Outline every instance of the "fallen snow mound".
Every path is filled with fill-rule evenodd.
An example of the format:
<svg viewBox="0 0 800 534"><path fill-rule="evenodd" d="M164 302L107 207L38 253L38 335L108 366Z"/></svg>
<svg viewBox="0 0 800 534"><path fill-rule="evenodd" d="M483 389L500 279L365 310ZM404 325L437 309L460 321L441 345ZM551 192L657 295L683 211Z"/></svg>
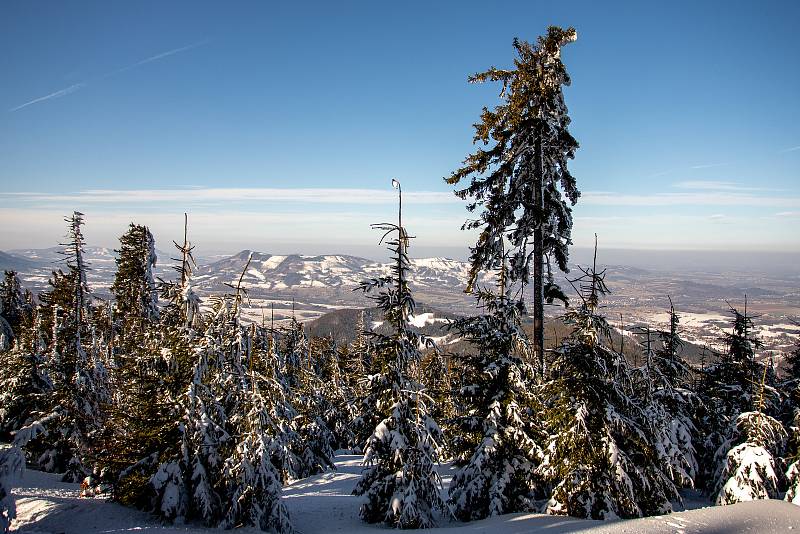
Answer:
<svg viewBox="0 0 800 534"><path fill-rule="evenodd" d="M459 532L465 534L489 533L494 534L519 534L539 531L551 534L590 532L594 534L641 533L683 533L708 532L717 534L740 533L770 533L800 531L800 507L780 500L762 500L726 506L713 506L666 515L626 521L604 522L535 514L510 514L470 523L441 520L441 528L429 532ZM164 526L148 514L99 499L80 499L78 485L58 482L59 476L28 470L19 488L14 489L18 510L18 517L11 530L15 532L80 534L134 531L138 534L177 532L207 534L219 530L193 525ZM358 517L359 498L350 495L361 471L361 456L337 456L337 472L329 472L293 483L284 489L284 500L296 529L303 534L336 532L371 533L386 531L383 527L363 524ZM446 465L440 469L445 486L450 480L453 470ZM235 530L242 534L260 532L255 528Z"/></svg>

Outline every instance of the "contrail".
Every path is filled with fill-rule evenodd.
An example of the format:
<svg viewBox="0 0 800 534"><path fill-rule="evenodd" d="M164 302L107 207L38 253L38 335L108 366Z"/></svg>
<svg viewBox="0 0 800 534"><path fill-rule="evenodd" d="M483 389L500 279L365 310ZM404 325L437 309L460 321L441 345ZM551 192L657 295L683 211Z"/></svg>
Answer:
<svg viewBox="0 0 800 534"><path fill-rule="evenodd" d="M9 112L15 112L31 105L48 100L65 96L88 86L90 82L94 82L105 79L157 60L192 49L205 44L208 40L204 40L181 47L173 49L148 57L130 65L117 69L91 79L88 79L47 95L35 99L10 109Z"/></svg>
<svg viewBox="0 0 800 534"><path fill-rule="evenodd" d="M14 112L34 104L51 99L64 96L74 92L86 86L86 82L81 82L71 86L41 97L37 98L13 108L10 109L9 112Z"/></svg>

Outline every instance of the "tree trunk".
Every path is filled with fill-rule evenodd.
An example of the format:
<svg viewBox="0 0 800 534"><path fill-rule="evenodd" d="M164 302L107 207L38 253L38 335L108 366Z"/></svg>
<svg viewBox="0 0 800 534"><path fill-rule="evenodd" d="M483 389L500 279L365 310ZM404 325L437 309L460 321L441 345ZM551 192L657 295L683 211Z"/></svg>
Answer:
<svg viewBox="0 0 800 534"><path fill-rule="evenodd" d="M543 191L544 178L542 136L537 123L534 145L534 179L536 215L537 222L534 231L534 248L533 259L534 263L533 276L534 306L533 314L534 324L534 333L533 337L534 353L537 359L539 375L544 380L544 315L543 288L544 268L543 261L544 257L543 244L543 230L542 217L544 216Z"/></svg>

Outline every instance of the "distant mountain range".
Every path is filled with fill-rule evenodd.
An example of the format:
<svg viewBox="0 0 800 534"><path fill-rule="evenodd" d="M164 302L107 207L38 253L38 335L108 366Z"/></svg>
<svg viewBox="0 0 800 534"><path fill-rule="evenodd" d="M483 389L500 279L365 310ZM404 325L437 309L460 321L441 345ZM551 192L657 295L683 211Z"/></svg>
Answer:
<svg viewBox="0 0 800 534"><path fill-rule="evenodd" d="M223 288L224 284L238 279L250 257L250 264L242 279L248 289L275 290L321 288L354 288L365 280L388 275L392 264L377 262L356 256L340 255L307 256L303 255L275 255L245 250L235 255L199 268L194 278L199 285L208 289ZM466 262L443 258L410 259L410 281L417 288L462 288L466 286L469 266Z"/></svg>
<svg viewBox="0 0 800 534"><path fill-rule="evenodd" d="M25 258L0 251L0 271L11 270L19 272L26 272L36 268L36 263Z"/></svg>
<svg viewBox="0 0 800 534"><path fill-rule="evenodd" d="M696 343L718 343L722 331L729 327L729 303L741 308L746 294L749 312L757 316L756 323L769 349L785 350L795 344L793 322L800 320L800 293L797 288L797 273L784 276L731 271L668 272L613 265L605 267L606 281L612 292L603 299L605 315L617 326L629 330L647 324L656 327L664 324L670 296L682 318L687 339ZM326 333L344 330L334 323L351 322L358 310L371 308L375 304L357 288L362 281L389 275L392 264L349 255L276 255L256 251L244 250L234 255L199 264L193 280L200 297L231 291L229 285L237 282L250 257L250 263L242 279L251 303L243 308L247 319L255 321L282 320L292 316L307 323L333 311L340 312L321 320L324 324L308 326ZM467 284L469 264L464 261L435 257L411 259L409 278L414 297L422 306L420 314L433 313L438 319L476 312L475 299L463 292ZM0 252L0 269L12 269L19 272L24 285L36 293L46 289L51 271L64 265L60 247ZM90 264L89 283L97 297L106 298L116 270L114 249L86 246L86 260ZM175 278L173 254L157 250L159 258L155 275L166 280ZM563 313L561 306L547 306L546 313L552 317ZM426 332L435 337L443 336L438 324ZM492 285L492 277L483 277L478 283ZM561 277L562 288L572 289Z"/></svg>

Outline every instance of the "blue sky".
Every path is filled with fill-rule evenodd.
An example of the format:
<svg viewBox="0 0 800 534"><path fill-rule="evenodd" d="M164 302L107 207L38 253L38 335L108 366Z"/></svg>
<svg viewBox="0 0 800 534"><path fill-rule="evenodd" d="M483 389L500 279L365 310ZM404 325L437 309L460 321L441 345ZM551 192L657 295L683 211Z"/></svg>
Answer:
<svg viewBox="0 0 800 534"><path fill-rule="evenodd" d="M498 103L498 86L467 84L467 75L491 66L511 66L514 36L532 41L551 24L576 26L579 39L562 54L574 84L565 91L574 135L582 145L571 167L584 194L574 210L576 246L589 245L596 231L603 246L635 249L800 250L800 119L799 2L780 2L363 2L310 3L18 2L0 3L0 250L57 244L63 232L62 216L77 208L86 214L88 242L112 246L131 220L151 226L162 248L182 233L182 212L189 211L193 240L209 253L251 248L272 252L366 252L377 247L368 225L394 216L392 176L402 180L407 218L419 255L458 255L475 237L458 229L467 213L443 180L472 149L472 127L482 107Z"/></svg>

